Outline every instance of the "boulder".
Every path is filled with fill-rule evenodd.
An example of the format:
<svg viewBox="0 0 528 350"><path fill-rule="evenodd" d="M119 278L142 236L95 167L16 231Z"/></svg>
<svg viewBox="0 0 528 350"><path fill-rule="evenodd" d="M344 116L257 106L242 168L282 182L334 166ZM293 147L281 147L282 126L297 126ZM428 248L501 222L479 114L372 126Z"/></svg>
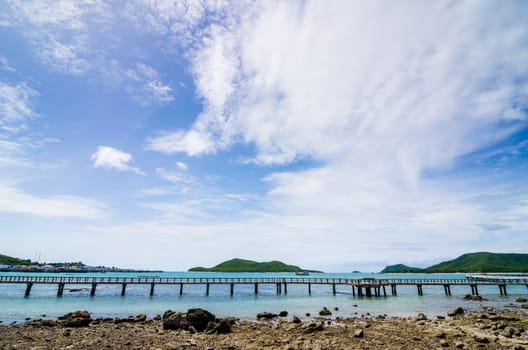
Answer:
<svg viewBox="0 0 528 350"><path fill-rule="evenodd" d="M288 316L288 312L286 311L282 311L277 315L280 317L286 317Z"/></svg>
<svg viewBox="0 0 528 350"><path fill-rule="evenodd" d="M92 320L90 313L87 311L76 311L74 312L68 313L63 316L59 318L61 324L66 327L88 327Z"/></svg>
<svg viewBox="0 0 528 350"><path fill-rule="evenodd" d="M257 314L257 319L262 320L267 320L278 317L277 316L277 314L272 313L268 312L262 312Z"/></svg>
<svg viewBox="0 0 528 350"><path fill-rule="evenodd" d="M305 333L312 333L316 331L320 331L324 329L324 324L321 322L311 322L306 324L302 327Z"/></svg>
<svg viewBox="0 0 528 350"><path fill-rule="evenodd" d="M526 303L527 301L527 299L523 297L517 297L516 300L516 302L522 303Z"/></svg>
<svg viewBox="0 0 528 350"><path fill-rule="evenodd" d="M461 315L465 314L464 313L464 309L460 306L452 310L447 313L448 316L453 317Z"/></svg>
<svg viewBox="0 0 528 350"><path fill-rule="evenodd" d="M332 315L331 311L329 310L325 307L323 307L323 308L319 313L320 316L327 316Z"/></svg>
<svg viewBox="0 0 528 350"><path fill-rule="evenodd" d="M172 330L187 329L188 327L188 323L186 319L186 313L181 313L173 312L168 315L168 316L164 314L163 323L163 329L168 330Z"/></svg>
<svg viewBox="0 0 528 350"><path fill-rule="evenodd" d="M215 325L214 330L216 333L221 334L226 334L231 332L231 330L232 330L230 321L226 319L223 319Z"/></svg>
<svg viewBox="0 0 528 350"><path fill-rule="evenodd" d="M292 322L295 324L297 324L301 323L301 321L297 316L293 316L292 318Z"/></svg>
<svg viewBox="0 0 528 350"><path fill-rule="evenodd" d="M354 337L358 338L362 338L364 337L364 333L363 329L359 329L354 332Z"/></svg>
<svg viewBox="0 0 528 350"><path fill-rule="evenodd" d="M477 295L466 294L464 297L465 300L477 301L481 301L484 300L481 296Z"/></svg>
<svg viewBox="0 0 528 350"><path fill-rule="evenodd" d="M425 314L421 313L419 313L416 318L417 321L423 321L427 320L427 316Z"/></svg>
<svg viewBox="0 0 528 350"><path fill-rule="evenodd" d="M194 327L198 332L202 332L206 329L209 322L214 322L216 319L215 315L206 310L200 308L188 309L186 316L186 320L189 325Z"/></svg>

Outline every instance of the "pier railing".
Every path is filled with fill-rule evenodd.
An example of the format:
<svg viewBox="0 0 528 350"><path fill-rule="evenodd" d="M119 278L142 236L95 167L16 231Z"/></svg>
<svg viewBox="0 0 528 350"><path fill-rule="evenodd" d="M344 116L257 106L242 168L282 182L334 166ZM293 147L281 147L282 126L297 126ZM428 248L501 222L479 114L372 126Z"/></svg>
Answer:
<svg viewBox="0 0 528 350"><path fill-rule="evenodd" d="M82 285L91 285L90 296L95 295L97 285L102 284L122 285L121 295L125 295L127 285L150 285L150 295L154 294L155 285L180 285L180 294L183 294L183 285L205 285L207 296L209 292L209 287L214 284L225 285L230 285L230 292L233 296L235 285L254 285L254 290L257 294L259 285L275 284L277 293L287 293L287 287L292 284L299 285L306 285L311 295L311 285L332 285L333 293L336 294L336 286L342 285L352 286L352 295L367 296L376 296L387 295L386 288L390 286L392 295L397 295L397 286L416 285L419 295L423 295L423 286L443 286L446 295L451 295L451 286L471 286L471 294L478 295L478 286L498 286L501 295L507 295L506 286L517 285L525 285L528 289L528 276L509 276L469 275L465 278L426 278L422 279L414 278L410 279L400 278L391 279L361 278L357 279L349 278L292 277L282 278L273 277L241 278L220 277L218 278L198 277L108 277L66 276L8 275L0 277L0 284L26 284L25 296L29 296L33 284L58 284L57 296L62 296L65 284Z"/></svg>

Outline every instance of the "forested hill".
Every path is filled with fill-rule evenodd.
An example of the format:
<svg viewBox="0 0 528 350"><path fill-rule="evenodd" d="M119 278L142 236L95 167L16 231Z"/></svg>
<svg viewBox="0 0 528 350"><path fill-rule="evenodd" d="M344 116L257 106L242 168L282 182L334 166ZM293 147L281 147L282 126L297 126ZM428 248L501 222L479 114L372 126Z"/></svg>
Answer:
<svg viewBox="0 0 528 350"><path fill-rule="evenodd" d="M465 254L453 260L446 261L423 269L410 267L403 265L397 265L387 266L381 273L401 273L410 272L433 273L453 273L458 272L467 273L516 272L528 272L528 254L478 252Z"/></svg>
<svg viewBox="0 0 528 350"><path fill-rule="evenodd" d="M314 272L320 272L316 271L306 270L294 265L288 265L279 261L264 262L260 262L235 258L221 263L211 268L199 267L194 267L188 270L194 272L202 271L207 272L299 272L303 271Z"/></svg>
<svg viewBox="0 0 528 350"><path fill-rule="evenodd" d="M5 255L0 254L0 265L30 265L32 264L31 260L27 259L21 259Z"/></svg>

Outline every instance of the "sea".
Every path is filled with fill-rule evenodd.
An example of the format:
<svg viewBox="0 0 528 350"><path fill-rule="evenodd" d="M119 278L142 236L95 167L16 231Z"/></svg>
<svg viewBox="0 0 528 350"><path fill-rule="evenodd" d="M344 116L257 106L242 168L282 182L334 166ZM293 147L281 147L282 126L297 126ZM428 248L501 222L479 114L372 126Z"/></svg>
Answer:
<svg viewBox="0 0 528 350"><path fill-rule="evenodd" d="M459 306L469 311L477 311L485 307L523 311L515 300L519 296L528 298L528 288L524 286L507 286L508 296L501 296L498 286L478 286L483 301L465 301L464 296L472 292L469 286L451 286L452 296L446 296L442 286L423 286L423 296L418 296L416 285L398 286L398 296L392 296L388 287L386 297L353 296L350 286L337 286L335 296L331 285L312 285L310 295L306 285L288 284L288 293L277 294L275 285L259 284L259 293L255 295L253 285L235 285L234 295L230 296L230 285L211 285L209 295L205 294L205 285L184 285L183 295L179 295L179 285L156 285L154 295L150 296L150 285L127 285L126 296L121 296L121 285L97 285L96 296L90 297L88 285L65 285L63 297L57 297L57 285L33 285L30 296L24 298L25 284L0 284L0 324L18 323L35 319L54 318L76 310L89 310L93 318L104 317L126 317L143 313L151 318L168 310L183 311L198 307L206 309L219 317L231 316L254 321L257 313L266 311L276 313L284 311L302 318L315 317L324 306L332 311L332 317L376 317L381 314L387 317L407 317L423 313L431 318L439 315L446 316L447 312ZM64 274L56 273L26 273L21 275L53 276L108 277L225 278L286 278L295 277L294 273L222 273L200 272L112 273L101 273ZM363 273L325 273L309 275L315 278L400 278L419 279L442 278L465 278L465 274L385 274ZM1 271L0 276L22 274Z"/></svg>

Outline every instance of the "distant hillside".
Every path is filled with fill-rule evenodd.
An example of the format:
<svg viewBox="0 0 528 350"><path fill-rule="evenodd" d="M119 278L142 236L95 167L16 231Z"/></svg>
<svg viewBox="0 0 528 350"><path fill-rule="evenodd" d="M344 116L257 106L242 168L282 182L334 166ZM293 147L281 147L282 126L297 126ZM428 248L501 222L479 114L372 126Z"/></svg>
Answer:
<svg viewBox="0 0 528 350"><path fill-rule="evenodd" d="M453 273L457 272L468 273L512 272L528 272L528 254L511 254L483 252L465 254L453 260L442 262L424 269L418 269L414 271L408 271L409 266L401 265L396 265L388 266L381 272L392 273L417 272L430 273Z"/></svg>
<svg viewBox="0 0 528 350"><path fill-rule="evenodd" d="M32 264L31 260L27 259L21 259L5 255L0 254L0 265L30 265Z"/></svg>
<svg viewBox="0 0 528 350"><path fill-rule="evenodd" d="M188 270L194 272L202 271L209 272L299 272L303 271L314 272L321 272L319 271L314 271L306 270L294 265L288 265L278 261L264 262L260 262L235 258L221 263L211 268L199 267L194 267Z"/></svg>
<svg viewBox="0 0 528 350"><path fill-rule="evenodd" d="M384 268L380 273L398 273L417 272L422 272L423 270L424 269L413 267L412 267L402 264L399 264L395 265L391 265Z"/></svg>

